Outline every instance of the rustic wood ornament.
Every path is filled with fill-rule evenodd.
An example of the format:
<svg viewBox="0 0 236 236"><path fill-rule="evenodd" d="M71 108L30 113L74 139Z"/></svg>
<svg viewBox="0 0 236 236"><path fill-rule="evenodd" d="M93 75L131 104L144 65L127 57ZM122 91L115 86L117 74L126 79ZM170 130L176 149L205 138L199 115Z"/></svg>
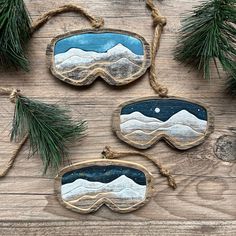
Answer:
<svg viewBox="0 0 236 236"><path fill-rule="evenodd" d="M143 37L134 33L122 30L106 29L89 29L85 30L80 30L61 35L53 39L47 50L48 59L49 63L49 67L53 75L63 81L76 86L90 85L96 78L100 77L104 79L108 84L118 86L128 84L142 76L150 65L150 46Z"/></svg>
<svg viewBox="0 0 236 236"><path fill-rule="evenodd" d="M153 184L154 176L143 166L132 162L117 160L106 160L96 159L94 160L82 162L63 168L59 173L55 179L55 192L60 203L67 208L78 213L90 213L98 210L103 205L105 205L115 212L124 213L133 211L139 208L149 201L153 193L154 188ZM104 157L108 159L123 157L129 155L140 155L146 157L154 162L155 165L160 169L160 173L167 178L170 186L175 189L176 185L174 178L170 175L169 171L164 168L150 157L144 154L137 152L114 152L108 147L106 147L103 152Z"/></svg>
<svg viewBox="0 0 236 236"><path fill-rule="evenodd" d="M181 150L185 150L201 144L213 131L214 125L213 127L214 119L212 113L206 106L197 102L186 99L174 97L162 98L155 96L136 99L121 104L115 111L113 115L113 130L120 139L130 145L140 149L146 149L150 147L161 139L163 139L168 142L172 146Z"/></svg>

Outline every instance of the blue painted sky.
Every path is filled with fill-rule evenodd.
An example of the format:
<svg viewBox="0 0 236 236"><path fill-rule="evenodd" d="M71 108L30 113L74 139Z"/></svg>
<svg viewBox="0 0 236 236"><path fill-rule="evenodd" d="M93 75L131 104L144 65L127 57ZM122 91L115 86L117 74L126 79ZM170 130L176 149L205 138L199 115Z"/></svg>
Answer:
<svg viewBox="0 0 236 236"><path fill-rule="evenodd" d="M152 117L156 118L162 121L166 121L167 120L176 113L182 110L186 110L193 114L200 119L205 120L207 120L207 111L202 107L196 104L190 102L174 99L149 99L151 100L147 100L134 103L126 106L122 108L121 114L129 114L135 111L138 111L145 115L145 116Z"/></svg>
<svg viewBox="0 0 236 236"><path fill-rule="evenodd" d="M101 53L101 52L105 52L120 43L122 44L128 48L134 53L138 55L144 55L144 51L142 42L138 39L134 37L128 35L116 33L84 33L82 34L75 35L59 40L56 44L54 50L54 54L57 55L55 54L63 53L67 51L71 48L79 48L86 51L93 51Z"/></svg>
<svg viewBox="0 0 236 236"><path fill-rule="evenodd" d="M112 165L106 166L100 166L95 165L87 167L65 173L62 177L62 184L65 184L70 183L74 181L79 178L88 180L89 181L97 182L108 183L116 179L122 175L125 175L136 182L137 183L141 185L146 185L146 179L145 174L141 171L137 169L131 168L129 167Z"/></svg>

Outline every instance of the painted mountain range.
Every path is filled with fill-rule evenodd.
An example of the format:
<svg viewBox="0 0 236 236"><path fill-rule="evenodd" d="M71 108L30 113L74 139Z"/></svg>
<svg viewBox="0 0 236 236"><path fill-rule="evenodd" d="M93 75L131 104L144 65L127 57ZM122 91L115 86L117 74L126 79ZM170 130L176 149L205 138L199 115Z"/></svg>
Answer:
<svg viewBox="0 0 236 236"><path fill-rule="evenodd" d="M83 197L84 200L85 196L85 195L89 195L89 197L93 196L93 197L100 194L113 196L114 198L127 199L132 199L143 200L145 197L146 190L146 186L144 185L140 185L136 183L132 180L124 175L123 175L108 183L94 182L82 179L78 179L72 183L67 184L62 186L61 191L63 200L69 201L73 201L78 199L79 198Z"/></svg>
<svg viewBox="0 0 236 236"><path fill-rule="evenodd" d="M56 70L66 77L76 80L81 80L100 70L107 74L111 77L117 79L125 79L137 73L141 70L144 59L144 51L142 42L137 38L127 35L115 33L86 33L84 34L70 36L61 40L56 43L54 51L54 63Z"/></svg>
<svg viewBox="0 0 236 236"><path fill-rule="evenodd" d="M207 126L207 122L203 120L198 119L193 115L185 110L182 110L174 115L168 120L164 122L154 118L147 117L138 112L131 113L130 115L122 115L121 118L121 125L120 125L122 133L129 137L129 139L136 140L144 140L148 141L154 138L159 133L164 133L168 136L176 139L177 141L182 142L186 140L190 141L190 142L202 137L204 134Z"/></svg>
<svg viewBox="0 0 236 236"><path fill-rule="evenodd" d="M204 137L207 129L207 114L205 109L199 105L184 101L172 99L158 99L156 100L141 101L134 104L130 104L123 108L120 117L120 130L123 136L136 143L148 143L153 141L158 136L166 136L175 142L185 144L194 142Z"/></svg>
<svg viewBox="0 0 236 236"><path fill-rule="evenodd" d="M141 202L145 200L146 194L146 179L144 173L138 170L131 168L119 166L96 166L94 167L89 167L78 170L73 171L62 177L61 194L62 200L71 205L81 208L89 208L98 201L102 199L106 199L111 202L120 207L123 206L129 207Z"/></svg>
<svg viewBox="0 0 236 236"><path fill-rule="evenodd" d="M105 53L99 53L91 51L84 51L80 49L73 48L64 53L59 54L55 56L55 64L58 71L62 71L65 76L75 79L83 78L89 73L98 68L102 69L108 73L113 77L119 79L126 78L138 72L141 68L143 61L143 56L135 54L127 48L122 45L123 44L118 44L109 50Z"/></svg>

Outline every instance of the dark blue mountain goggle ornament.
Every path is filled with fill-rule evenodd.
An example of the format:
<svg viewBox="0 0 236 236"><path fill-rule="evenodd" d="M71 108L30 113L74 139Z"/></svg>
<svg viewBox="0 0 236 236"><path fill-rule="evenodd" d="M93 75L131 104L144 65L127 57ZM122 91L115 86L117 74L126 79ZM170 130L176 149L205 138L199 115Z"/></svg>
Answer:
<svg viewBox="0 0 236 236"><path fill-rule="evenodd" d="M145 167L137 163L120 160L110 160L112 159L121 158L127 156L135 156L139 155L148 159L159 169L161 175L167 178L168 183L171 188L176 189L177 187L175 180L168 170L151 157L140 152L113 152L110 147L105 147L102 153L105 160L98 159L82 162L65 167L60 171L55 179L55 189L58 200L62 205L71 210L76 212L86 214L96 211L104 205L116 212L125 213L136 210L148 202L153 195L154 191L154 177Z"/></svg>
<svg viewBox="0 0 236 236"><path fill-rule="evenodd" d="M130 145L140 149L145 149L150 147L161 139L163 139L176 148L181 150L185 150L201 144L209 135L213 130L213 114L203 105L189 100L171 97L167 98L160 98L155 96L145 98L137 99L123 103L116 110L113 115L113 130L120 139Z"/></svg>

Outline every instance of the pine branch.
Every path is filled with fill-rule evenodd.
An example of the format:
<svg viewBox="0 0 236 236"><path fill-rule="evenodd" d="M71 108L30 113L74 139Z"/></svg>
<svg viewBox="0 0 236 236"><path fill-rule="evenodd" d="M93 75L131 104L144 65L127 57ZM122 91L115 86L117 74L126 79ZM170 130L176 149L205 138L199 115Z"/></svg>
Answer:
<svg viewBox="0 0 236 236"><path fill-rule="evenodd" d="M63 109L56 105L50 105L37 101L28 99L27 97L21 96L17 96L12 132L11 135L11 140L21 139L27 133L29 134L30 146L30 154L39 153L44 165L44 174L50 168L56 170L58 169L68 155L68 144L77 140L83 135L86 128L86 123L83 121L74 122L68 114L69 110Z"/></svg>
<svg viewBox="0 0 236 236"><path fill-rule="evenodd" d="M26 8L23 0L0 0L0 64L4 66L13 66L17 68L21 68L27 71L28 69L28 64L29 64L24 52L24 46L30 37L30 32L31 22Z"/></svg>
<svg viewBox="0 0 236 236"><path fill-rule="evenodd" d="M236 20L236 0L209 0L196 7L190 16L186 17L183 21L182 27L180 31L179 39L175 51L175 58L180 61L193 66L203 73L204 78L209 79L211 76L211 71L210 66L212 62L217 66L217 62L220 62L224 70L235 78L236 76L236 49L235 45L236 41L236 30L235 26ZM234 83L230 83L231 91L236 88Z"/></svg>

